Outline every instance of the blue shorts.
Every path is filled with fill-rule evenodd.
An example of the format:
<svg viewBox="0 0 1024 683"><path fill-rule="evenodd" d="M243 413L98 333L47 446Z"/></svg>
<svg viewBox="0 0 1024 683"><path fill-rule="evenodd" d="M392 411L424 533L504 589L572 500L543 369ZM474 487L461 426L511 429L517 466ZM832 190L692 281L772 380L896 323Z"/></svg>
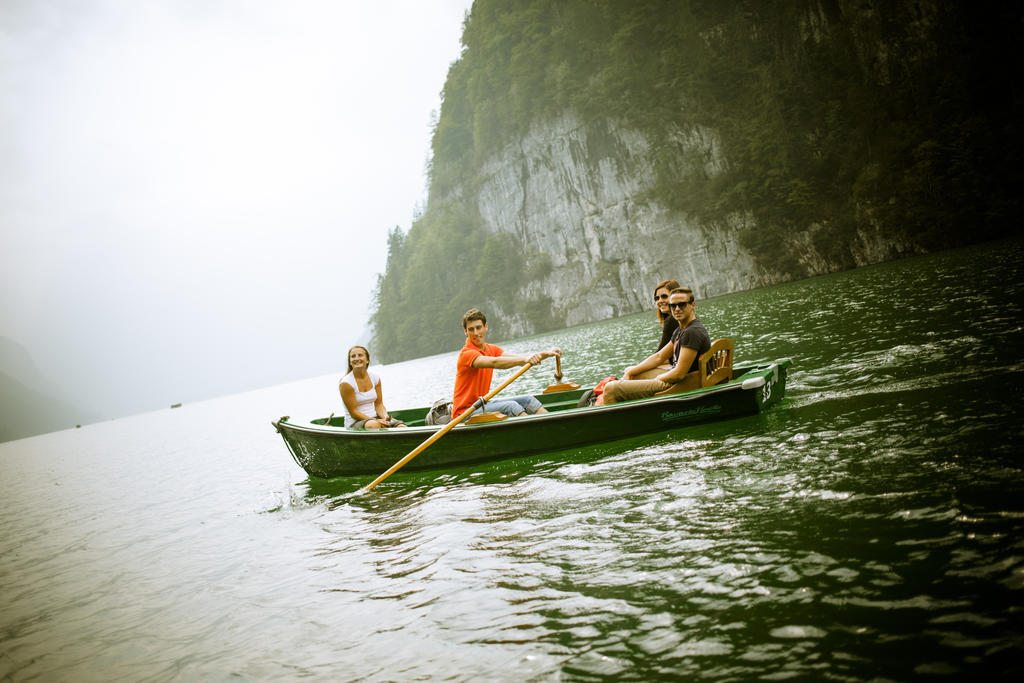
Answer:
<svg viewBox="0 0 1024 683"><path fill-rule="evenodd" d="M519 415L523 413L534 414L543 406L534 396L528 395L494 400L484 404L483 409L484 412L499 412L511 417ZM472 413L479 413L479 408Z"/></svg>

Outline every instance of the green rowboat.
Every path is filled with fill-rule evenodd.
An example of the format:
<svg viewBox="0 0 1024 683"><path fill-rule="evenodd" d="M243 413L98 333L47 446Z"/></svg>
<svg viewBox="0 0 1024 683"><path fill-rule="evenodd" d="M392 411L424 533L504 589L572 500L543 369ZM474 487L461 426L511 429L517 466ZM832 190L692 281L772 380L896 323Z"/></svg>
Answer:
<svg viewBox="0 0 1024 683"><path fill-rule="evenodd" d="M767 364L735 367L732 381L686 392L601 406L577 407L585 388L536 395L549 412L508 418L500 421L458 425L409 463L404 469L443 469L475 462L509 458L609 442L641 434L677 430L693 424L758 413L783 399L790 358ZM312 477L325 478L382 473L442 427L424 424L428 407L392 411L392 415L409 427L383 430L345 429L343 417L320 418L307 422L292 421L286 416L273 422L297 464Z"/></svg>

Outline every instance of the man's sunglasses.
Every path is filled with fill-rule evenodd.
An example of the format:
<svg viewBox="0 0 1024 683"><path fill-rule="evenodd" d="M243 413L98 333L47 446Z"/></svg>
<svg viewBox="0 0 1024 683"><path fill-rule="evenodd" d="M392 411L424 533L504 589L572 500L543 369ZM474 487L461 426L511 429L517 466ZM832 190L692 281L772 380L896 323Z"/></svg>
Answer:
<svg viewBox="0 0 1024 683"><path fill-rule="evenodd" d="M684 308L690 304L694 301L686 301L684 302L677 302L669 303L668 305L670 309L680 308Z"/></svg>

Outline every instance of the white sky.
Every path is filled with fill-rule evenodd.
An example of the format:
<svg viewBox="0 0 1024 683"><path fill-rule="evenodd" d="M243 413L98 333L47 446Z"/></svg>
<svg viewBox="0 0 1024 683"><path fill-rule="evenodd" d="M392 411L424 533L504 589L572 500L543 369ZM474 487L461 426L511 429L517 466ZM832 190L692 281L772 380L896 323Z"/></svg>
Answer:
<svg viewBox="0 0 1024 683"><path fill-rule="evenodd" d="M407 231L415 208L425 201L425 165L429 152L431 110L438 110L447 69L459 55L462 20L472 0L66 0L62 1L2 0L0 4L0 332L26 348L47 377L65 387L74 400L110 417L345 369L344 352L364 335L375 277L385 269L387 232L397 224Z"/></svg>

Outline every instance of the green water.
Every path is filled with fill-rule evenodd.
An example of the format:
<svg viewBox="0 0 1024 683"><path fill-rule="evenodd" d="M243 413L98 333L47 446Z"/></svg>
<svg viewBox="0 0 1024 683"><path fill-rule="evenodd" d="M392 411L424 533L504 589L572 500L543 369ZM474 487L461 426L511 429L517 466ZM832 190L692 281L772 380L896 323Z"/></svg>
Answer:
<svg viewBox="0 0 1024 683"><path fill-rule="evenodd" d="M698 313L712 334L736 340L738 362L790 357L794 360L785 402L765 414L566 452L437 472L400 472L366 496L353 494L366 479L307 480L268 423L282 415L338 411L334 376L0 446L0 579L6 604L0 619L0 676L16 680L428 679L487 680L945 680L1018 678L1024 653L1024 479L1021 468L1024 316L1021 309L1024 243L1004 241L698 302ZM660 335L649 313L504 343L512 351L560 345L566 379L590 384L649 353ZM455 353L382 367L389 407L421 406L450 391ZM521 390L539 390L553 380L550 364L516 382Z"/></svg>

